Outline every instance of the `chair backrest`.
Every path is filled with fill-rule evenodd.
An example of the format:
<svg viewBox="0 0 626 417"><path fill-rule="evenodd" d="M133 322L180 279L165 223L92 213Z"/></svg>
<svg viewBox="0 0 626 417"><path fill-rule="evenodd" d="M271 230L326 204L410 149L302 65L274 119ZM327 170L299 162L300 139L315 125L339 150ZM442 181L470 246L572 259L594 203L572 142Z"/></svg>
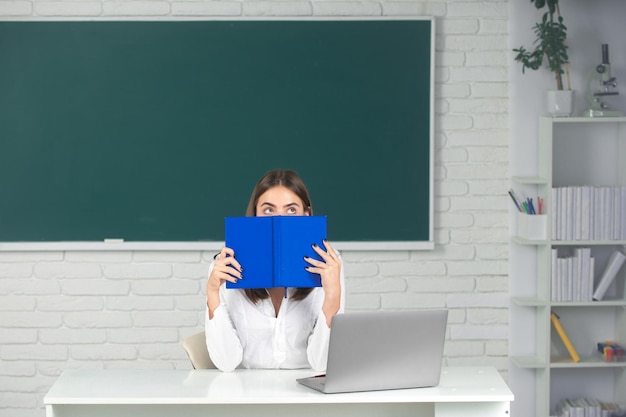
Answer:
<svg viewBox="0 0 626 417"><path fill-rule="evenodd" d="M188 337L183 340L182 345L190 360L194 369L215 369L216 367L210 359L206 344L206 336L204 331L198 333Z"/></svg>

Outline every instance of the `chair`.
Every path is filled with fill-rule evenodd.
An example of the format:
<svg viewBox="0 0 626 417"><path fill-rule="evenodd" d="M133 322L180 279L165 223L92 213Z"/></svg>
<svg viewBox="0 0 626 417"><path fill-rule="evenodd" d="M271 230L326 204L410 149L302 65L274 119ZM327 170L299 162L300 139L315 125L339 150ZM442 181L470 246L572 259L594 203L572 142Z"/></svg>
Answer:
<svg viewBox="0 0 626 417"><path fill-rule="evenodd" d="M194 369L215 369L216 367L211 360L207 349L205 332L203 331L186 338L182 341L182 345L190 360Z"/></svg>

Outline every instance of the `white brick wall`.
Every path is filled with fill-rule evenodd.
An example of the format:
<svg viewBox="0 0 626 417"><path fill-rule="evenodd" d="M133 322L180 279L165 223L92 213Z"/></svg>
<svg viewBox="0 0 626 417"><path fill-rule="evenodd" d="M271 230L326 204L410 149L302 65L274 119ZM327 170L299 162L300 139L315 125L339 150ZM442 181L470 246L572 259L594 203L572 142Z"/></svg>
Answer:
<svg viewBox="0 0 626 417"><path fill-rule="evenodd" d="M162 19L255 16L361 16L433 15L437 17L435 220L436 250L421 252L344 252L348 310L406 309L420 307L446 307L451 310L444 358L447 365L492 364L507 376L507 304L508 233L507 229L508 147L508 1L288 1L49 1L0 0L0 20L88 19ZM70 368L191 368L179 342L203 327L205 273L213 253L183 252L54 252L0 252L0 417L43 416L42 398L62 370Z"/></svg>

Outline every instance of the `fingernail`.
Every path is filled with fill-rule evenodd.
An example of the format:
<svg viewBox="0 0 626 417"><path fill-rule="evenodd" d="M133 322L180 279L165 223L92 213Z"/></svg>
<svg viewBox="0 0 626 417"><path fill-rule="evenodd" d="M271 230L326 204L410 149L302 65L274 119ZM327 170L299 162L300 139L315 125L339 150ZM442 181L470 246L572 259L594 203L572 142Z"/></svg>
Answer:
<svg viewBox="0 0 626 417"><path fill-rule="evenodd" d="M302 257L306 260L307 259L309 259L309 257L307 256Z"/></svg>
<svg viewBox="0 0 626 417"><path fill-rule="evenodd" d="M318 246L315 242L314 244L313 242L312 247L317 247Z"/></svg>
<svg viewBox="0 0 626 417"><path fill-rule="evenodd" d="M327 238L325 238L324 237L323 242L328 242Z"/></svg>

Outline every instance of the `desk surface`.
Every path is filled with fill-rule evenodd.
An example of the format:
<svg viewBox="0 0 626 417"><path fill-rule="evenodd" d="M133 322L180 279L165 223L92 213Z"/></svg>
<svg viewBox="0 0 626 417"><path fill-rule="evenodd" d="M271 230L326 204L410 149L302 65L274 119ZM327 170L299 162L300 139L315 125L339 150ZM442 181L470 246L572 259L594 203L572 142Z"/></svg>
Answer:
<svg viewBox="0 0 626 417"><path fill-rule="evenodd" d="M45 405L73 404L292 404L386 403L445 402L513 402L513 394L497 371L490 367L444 367L438 387L341 394L322 394L298 384L296 378L314 375L312 370L237 370L231 374L215 370L65 370L43 399Z"/></svg>

